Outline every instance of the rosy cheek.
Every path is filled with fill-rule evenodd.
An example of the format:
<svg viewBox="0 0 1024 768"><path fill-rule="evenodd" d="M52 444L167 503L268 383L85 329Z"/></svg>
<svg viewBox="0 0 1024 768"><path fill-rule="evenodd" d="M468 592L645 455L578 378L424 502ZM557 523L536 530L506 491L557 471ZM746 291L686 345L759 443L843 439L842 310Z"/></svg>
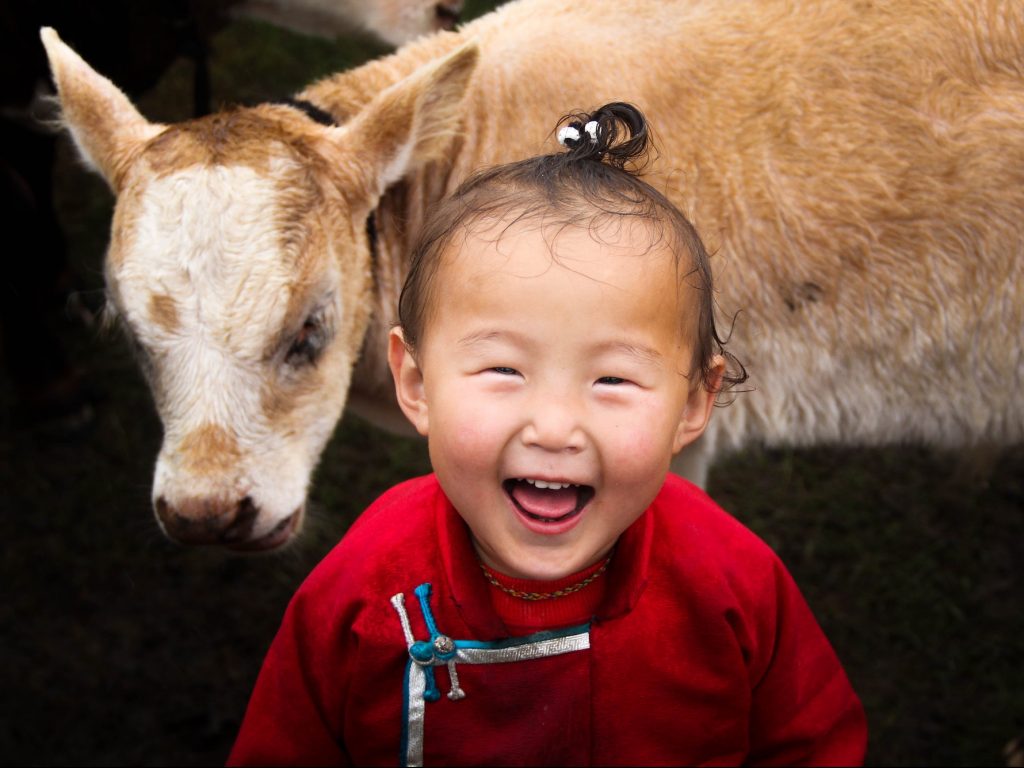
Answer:
<svg viewBox="0 0 1024 768"><path fill-rule="evenodd" d="M449 443L451 447L467 457L472 462L473 457L483 460L486 449L494 442L493 436L488 429L481 428L480 423L474 420L463 424L452 430Z"/></svg>
<svg viewBox="0 0 1024 768"><path fill-rule="evenodd" d="M667 454L672 446L666 448L665 428L659 429L653 418L639 417L628 422L617 424L612 434L613 439L605 444L605 453L612 454L622 476L626 477L651 471L652 464L660 464L667 460Z"/></svg>
<svg viewBox="0 0 1024 768"><path fill-rule="evenodd" d="M449 403L449 407L432 413L431 440L437 448L442 448L447 454L458 456L463 466L479 466L494 460L495 446L501 443L499 435L500 427L493 410L482 407L474 399L462 399Z"/></svg>
<svg viewBox="0 0 1024 768"><path fill-rule="evenodd" d="M652 444L651 436L647 433L633 432L624 443L622 461L624 468L642 468L649 464L652 455L657 453L656 446Z"/></svg>

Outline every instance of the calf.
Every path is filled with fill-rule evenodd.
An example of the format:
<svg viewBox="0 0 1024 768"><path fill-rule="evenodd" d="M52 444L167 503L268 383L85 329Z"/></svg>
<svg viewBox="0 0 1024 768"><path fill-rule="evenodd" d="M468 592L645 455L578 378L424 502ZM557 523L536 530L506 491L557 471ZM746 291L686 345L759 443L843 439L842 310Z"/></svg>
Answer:
<svg viewBox="0 0 1024 768"><path fill-rule="evenodd" d="M653 0L518 0L452 33L440 33L403 46L397 53L311 85L297 96L332 117L326 126L295 106L263 104L171 126L148 123L124 96L45 29L43 35L68 126L83 154L118 194L106 267L110 304L137 342L166 432L152 491L157 514L169 536L252 549L276 547L298 530L311 471L346 402L381 425L400 425L384 354L408 255L427 208L478 167L556 149L550 129L563 112L616 100L633 101L648 115L661 151L648 176L692 218L711 248L723 317L736 317L730 347L750 370L754 388L717 413L703 440L675 468L701 483L714 456L756 440L772 444L870 444L914 440L947 446L1020 441L1024 433L1024 6L959 0L851 3L846 0L664 3Z"/></svg>

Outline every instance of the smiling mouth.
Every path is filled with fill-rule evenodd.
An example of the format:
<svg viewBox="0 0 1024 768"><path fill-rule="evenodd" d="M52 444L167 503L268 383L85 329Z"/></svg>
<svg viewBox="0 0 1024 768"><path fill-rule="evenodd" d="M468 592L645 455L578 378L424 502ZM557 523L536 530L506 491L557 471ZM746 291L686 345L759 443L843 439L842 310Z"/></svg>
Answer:
<svg viewBox="0 0 1024 768"><path fill-rule="evenodd" d="M596 491L591 486L568 483L550 482L528 479L510 479L503 482L503 488L517 510L528 518L540 523L551 524L562 523L579 514L594 497Z"/></svg>

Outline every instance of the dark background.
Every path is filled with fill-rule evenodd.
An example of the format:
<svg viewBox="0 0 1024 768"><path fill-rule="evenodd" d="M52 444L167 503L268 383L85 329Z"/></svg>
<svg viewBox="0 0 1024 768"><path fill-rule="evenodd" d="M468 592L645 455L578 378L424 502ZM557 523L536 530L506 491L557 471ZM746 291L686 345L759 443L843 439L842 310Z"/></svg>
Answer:
<svg viewBox="0 0 1024 768"><path fill-rule="evenodd" d="M94 320L102 301L102 262L113 199L102 182L82 169L62 140L55 175L58 216L68 240L70 298L63 290L44 318L17 331L33 341L52 328L82 380L80 406L58 418L36 418L19 398L9 375L0 382L0 591L0 759L5 764L219 764L227 755L264 653L293 590L366 505L395 481L429 470L424 445L384 434L351 417L344 418L315 475L309 524L300 541L280 553L251 557L171 545L160 536L150 508L149 487L160 436L160 423L125 342ZM751 449L716 466L708 488L719 502L765 538L784 558L834 645L865 704L872 732L868 761L874 764L1001 764L1003 746L1024 728L1024 448L982 458L902 446L876 450L822 448L802 451ZM356 35L332 42L304 38L260 23L235 21L223 26L209 42L213 105L287 95L312 79L387 52L383 46ZM193 113L195 63L184 55L137 102L150 120L186 119ZM7 263L35 258L34 248L5 244ZM478 1L467 9L471 17L489 5Z"/></svg>

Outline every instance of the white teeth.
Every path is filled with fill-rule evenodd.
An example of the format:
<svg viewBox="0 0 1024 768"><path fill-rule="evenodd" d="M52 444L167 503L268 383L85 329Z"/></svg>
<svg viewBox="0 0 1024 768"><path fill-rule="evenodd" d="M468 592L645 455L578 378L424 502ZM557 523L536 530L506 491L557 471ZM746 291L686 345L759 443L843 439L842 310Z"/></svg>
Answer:
<svg viewBox="0 0 1024 768"><path fill-rule="evenodd" d="M570 483L550 482L541 480L537 480L528 478L524 478L524 481L538 488L543 489L559 490L570 487L578 487L578 484Z"/></svg>

